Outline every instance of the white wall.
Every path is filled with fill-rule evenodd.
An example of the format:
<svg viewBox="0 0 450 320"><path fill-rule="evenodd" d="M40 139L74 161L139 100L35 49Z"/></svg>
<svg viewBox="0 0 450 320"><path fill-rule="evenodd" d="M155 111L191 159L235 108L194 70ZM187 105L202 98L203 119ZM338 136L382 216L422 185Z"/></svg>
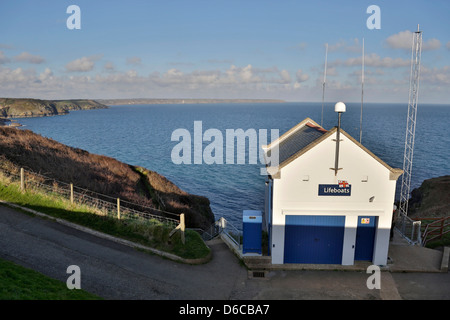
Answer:
<svg viewBox="0 0 450 320"><path fill-rule="evenodd" d="M280 179L275 179L273 185L273 214L272 263L277 264L283 263L284 245L284 232L285 216L290 214L297 215L346 215L346 228L344 236L343 264L354 264L354 249L358 216L366 215L371 216L378 216L378 227L376 236L373 263L380 265L386 264L388 249L396 181L389 179L390 171L341 132L339 167L344 169L338 171L337 175L329 168L334 168L336 143L334 134L292 162L281 169ZM346 180L351 186L351 196L318 196L318 184L337 184L339 180ZM370 197L374 197L373 202L369 202ZM307 176L309 181L303 181ZM361 181L367 177L367 182Z"/></svg>

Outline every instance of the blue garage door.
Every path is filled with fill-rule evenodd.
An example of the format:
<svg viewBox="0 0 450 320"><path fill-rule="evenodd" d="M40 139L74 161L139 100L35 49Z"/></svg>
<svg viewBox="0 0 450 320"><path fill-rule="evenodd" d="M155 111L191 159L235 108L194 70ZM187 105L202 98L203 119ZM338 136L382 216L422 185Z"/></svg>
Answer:
<svg viewBox="0 0 450 320"><path fill-rule="evenodd" d="M358 216L358 222L356 238L355 256L355 260L372 261L373 257L373 253L374 243L377 221L377 217L373 216Z"/></svg>
<svg viewBox="0 0 450 320"><path fill-rule="evenodd" d="M285 238L284 263L303 263L326 264L342 264L343 241L345 226L345 216L297 216L287 215L285 225Z"/></svg>

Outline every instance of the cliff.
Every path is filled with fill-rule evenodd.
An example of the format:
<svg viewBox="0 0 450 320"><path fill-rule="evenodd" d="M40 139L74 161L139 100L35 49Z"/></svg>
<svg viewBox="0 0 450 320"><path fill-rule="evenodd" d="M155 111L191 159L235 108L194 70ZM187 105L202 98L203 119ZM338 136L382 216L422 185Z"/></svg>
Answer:
<svg viewBox="0 0 450 320"><path fill-rule="evenodd" d="M408 203L409 205L409 215L412 217L444 217L450 215L450 176L446 176L438 177L425 180L419 188L414 189L411 193L411 197Z"/></svg>
<svg viewBox="0 0 450 320"><path fill-rule="evenodd" d="M72 183L76 186L110 196L115 198L119 197L124 200L174 213L185 213L187 226L204 229L214 223L214 216L211 209L209 200L205 197L190 194L180 189L166 178L151 170L126 164L109 157L93 154L81 149L69 147L54 140L43 137L30 131L6 127L0 127L0 166L13 164L60 181Z"/></svg>
<svg viewBox="0 0 450 320"><path fill-rule="evenodd" d="M92 100L45 100L21 98L0 98L0 117L7 118L39 117L44 116L49 116L66 114L73 110L80 110L99 109L108 108L107 106L96 101Z"/></svg>

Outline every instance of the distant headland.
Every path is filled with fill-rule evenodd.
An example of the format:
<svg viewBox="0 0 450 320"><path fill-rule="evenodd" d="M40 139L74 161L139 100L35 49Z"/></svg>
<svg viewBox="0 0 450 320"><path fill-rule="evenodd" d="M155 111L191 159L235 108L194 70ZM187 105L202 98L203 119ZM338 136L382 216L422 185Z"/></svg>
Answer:
<svg viewBox="0 0 450 320"><path fill-rule="evenodd" d="M131 99L96 99L96 101L105 105L127 105L150 104L201 104L236 103L281 103L285 102L284 100L270 99L160 99L138 98Z"/></svg>
<svg viewBox="0 0 450 320"><path fill-rule="evenodd" d="M14 118L37 117L68 114L70 111L77 110L104 109L109 107L94 100L83 99L67 100L46 100L26 98L0 98L0 118Z"/></svg>
<svg viewBox="0 0 450 320"><path fill-rule="evenodd" d="M105 109L109 106L116 105L128 105L151 104L203 104L260 103L284 103L284 100L272 99L166 99L144 98L120 99L80 99L58 100L47 100L27 98L0 98L0 126L4 126L8 122L10 122L9 126L20 126L19 122L8 120L11 118L41 117L67 114L71 111L78 110Z"/></svg>

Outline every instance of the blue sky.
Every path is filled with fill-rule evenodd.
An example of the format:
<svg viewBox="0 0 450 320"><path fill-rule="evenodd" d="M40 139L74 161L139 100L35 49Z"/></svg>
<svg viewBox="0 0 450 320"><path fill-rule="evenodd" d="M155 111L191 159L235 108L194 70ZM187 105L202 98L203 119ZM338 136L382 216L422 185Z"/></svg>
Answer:
<svg viewBox="0 0 450 320"><path fill-rule="evenodd" d="M82 98L273 98L291 101L321 101L325 53L325 44L329 44L325 100L360 101L362 38L365 43L365 102L408 102L411 32L416 31L418 23L423 33L423 48L419 102L450 103L450 2L445 0L425 1L267 1L261 0L191 1L104 1L64 0L44 1L4 0L0 5L0 96L51 99ZM68 5L77 4L81 10L81 30L69 30L66 25ZM380 7L380 29L367 29L366 21L371 15L366 12L370 4Z"/></svg>

